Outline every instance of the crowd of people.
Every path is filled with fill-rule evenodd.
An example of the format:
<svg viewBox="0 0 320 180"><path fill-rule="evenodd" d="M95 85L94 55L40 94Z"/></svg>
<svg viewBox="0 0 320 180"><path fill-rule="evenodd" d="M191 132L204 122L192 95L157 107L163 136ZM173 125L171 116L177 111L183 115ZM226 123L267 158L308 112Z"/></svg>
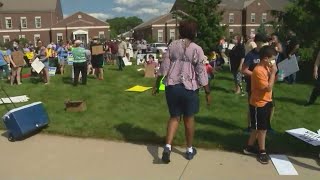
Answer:
<svg viewBox="0 0 320 180"><path fill-rule="evenodd" d="M286 42L282 44L274 33L269 37L263 34L252 34L246 39L236 34L228 45L223 37L216 48L213 48L212 52L206 57L202 48L194 42L197 31L197 24L192 21L181 21L179 28L180 39L169 42L168 52L161 52L160 68L157 72L156 81L152 91L155 96L158 92L162 81L165 86L165 94L170 116L167 126L166 142L162 155L162 161L169 164L173 140L180 121L184 121L187 148L186 153L186 159L191 160L197 153L196 148L192 146L193 142L195 117L199 110L199 91L203 86L207 105L211 105L210 84L216 73L221 69L223 64L229 62L230 70L234 79L234 93L243 96L248 94L248 126L246 130L251 134L243 150L243 154L254 154L262 164L267 164L269 160L265 145L267 131L272 131L271 122L275 106L273 98L273 87L277 79L278 70L277 65L283 60L296 54L299 47L299 43L291 31ZM57 67L62 75L65 71L65 66L71 62L73 67L73 85L77 86L81 78L82 84L87 85L87 74L92 73L100 80L104 80L103 64L116 61L120 72L125 68L124 58L130 58L134 56L132 43L122 38L115 41L110 41L102 43L97 39L93 39L86 49L84 43L79 40L65 42L61 41L57 44L53 43L45 46L39 40L35 46L30 43L23 45L13 41L12 47L0 51L0 68L1 76L9 79L11 84L21 84L21 69L25 66L30 66L37 59L43 63L44 67L40 74L45 84L50 84L49 71L50 63L58 59ZM314 66L314 77L317 81L307 105L312 105L320 94L320 82L319 77L320 51ZM136 53L147 54L146 42L142 40L137 43ZM286 82L292 85L297 75L293 74L286 78ZM151 55L146 58L146 65L154 64L155 57ZM97 53L95 47L102 46L103 51ZM243 79L246 83L246 88L242 88Z"/></svg>
<svg viewBox="0 0 320 180"><path fill-rule="evenodd" d="M275 107L273 96L273 86L277 80L278 68L278 64L282 61L295 55L299 47L299 43L291 31L285 44L280 42L278 38L274 33L269 37L263 34L251 34L249 38L245 40L241 37L237 35L232 39L232 43L228 44L222 39L217 48L213 48L212 52L206 57L201 47L197 45L194 41L197 25L191 21L182 21L179 27L180 39L172 42L169 46L167 52L163 54L163 58L153 90L155 96L159 91L159 87L162 79L165 86L166 98L170 116L167 127L166 143L162 155L162 160L165 164L170 162L170 158L173 140L180 121L183 120L185 129L185 135L187 147L185 159L191 160L197 153L196 149L192 146L194 131L194 116L199 110L199 98L198 96L200 87L204 88L207 105L210 105L211 100L210 91L210 82L213 78L215 73L220 70L222 64L226 62L230 62L230 70L234 78L234 94L243 95L248 94L248 128L245 130L251 134L242 153L249 155L256 155L259 162L266 165L269 161L266 149L265 142L267 131L273 132L271 125L271 121ZM314 104L316 97L320 95L320 82L318 77L320 61L320 51L314 66L314 77L317 82L307 105ZM295 74L292 74L284 80L289 84L295 83ZM245 94L242 84L244 78L246 83Z"/></svg>

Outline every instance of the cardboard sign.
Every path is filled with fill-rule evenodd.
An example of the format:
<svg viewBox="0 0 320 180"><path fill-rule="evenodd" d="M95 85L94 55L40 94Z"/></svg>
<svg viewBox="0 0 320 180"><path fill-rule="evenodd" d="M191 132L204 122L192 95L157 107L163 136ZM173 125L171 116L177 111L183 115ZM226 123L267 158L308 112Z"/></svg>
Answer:
<svg viewBox="0 0 320 180"><path fill-rule="evenodd" d="M103 45L94 45L96 46L92 46L91 49L92 50L91 54L93 55L97 55L104 54Z"/></svg>
<svg viewBox="0 0 320 180"><path fill-rule="evenodd" d="M294 54L290 59L286 59L279 63L278 65L278 69L283 71L283 77L285 77L290 76L290 75L299 71L299 68L296 56Z"/></svg>
<svg viewBox="0 0 320 180"><path fill-rule="evenodd" d="M23 66L25 65L24 54L20 51L14 51L13 53L12 51L11 57L12 55L12 59L16 66L19 67Z"/></svg>
<svg viewBox="0 0 320 180"><path fill-rule="evenodd" d="M298 138L314 146L320 146L320 134L318 134L305 128L300 128L296 129L288 130L286 132L297 138Z"/></svg>
<svg viewBox="0 0 320 180"><path fill-rule="evenodd" d="M155 69L156 65L153 63L149 64L146 64L145 67L145 76L143 77L150 78L154 78L155 76Z"/></svg>

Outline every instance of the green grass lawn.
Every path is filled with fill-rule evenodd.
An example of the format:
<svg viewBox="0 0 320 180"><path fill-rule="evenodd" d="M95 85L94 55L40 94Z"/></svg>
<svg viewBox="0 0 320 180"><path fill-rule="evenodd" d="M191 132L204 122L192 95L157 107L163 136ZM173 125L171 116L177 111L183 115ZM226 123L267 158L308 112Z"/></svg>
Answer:
<svg viewBox="0 0 320 180"><path fill-rule="evenodd" d="M166 131L166 124L169 117L164 94L163 92L156 96L151 96L151 90L141 93L127 92L123 91L135 85L152 86L155 80L144 78L142 72L137 72L138 66L126 67L123 72L116 71L116 66L107 65L105 69L105 81L99 81L89 77L87 86L72 87L70 72L63 76L59 75L52 77L50 86L30 79L23 79L23 84L19 86L11 86L5 83L4 87L11 96L28 95L31 100L27 103L20 103L16 106L21 106L33 102L42 101L46 107L50 120L49 127L42 131L46 133L59 134L71 136L99 138L113 140L127 141L137 143L148 143L163 144ZM213 88L212 96L213 102L210 108L205 107L204 92L200 93L201 104L200 111L196 118L196 128L194 145L199 147L237 151L241 151L249 135L243 133L243 129L247 127L247 108L246 97L235 95L231 92L233 87L232 74L226 71L218 73L212 84ZM301 84L289 85L282 83L275 86L276 109L272 124L277 134L267 136L267 149L272 152L299 154L310 154L315 153L319 150L285 133L284 130L303 127L314 131L320 128L320 99L316 105L306 108L302 106L311 92L312 84ZM67 99L74 100L85 100L87 104L87 111L78 113L65 112L64 103ZM185 145L183 124L182 123L174 141L175 145ZM0 105L0 112L2 116L6 111L4 105ZM2 122L0 127L4 127Z"/></svg>

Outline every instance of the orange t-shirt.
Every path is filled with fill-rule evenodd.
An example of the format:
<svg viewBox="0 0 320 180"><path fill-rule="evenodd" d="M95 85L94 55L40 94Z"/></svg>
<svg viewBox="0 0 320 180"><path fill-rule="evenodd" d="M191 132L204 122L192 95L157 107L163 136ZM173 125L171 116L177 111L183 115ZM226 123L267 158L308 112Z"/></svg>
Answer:
<svg viewBox="0 0 320 180"><path fill-rule="evenodd" d="M268 102L272 102L272 91L269 92L265 89L267 88L269 84L268 79L269 81L269 69L259 64L255 67L251 76L251 91L250 104L253 106L257 107L261 107L265 106Z"/></svg>

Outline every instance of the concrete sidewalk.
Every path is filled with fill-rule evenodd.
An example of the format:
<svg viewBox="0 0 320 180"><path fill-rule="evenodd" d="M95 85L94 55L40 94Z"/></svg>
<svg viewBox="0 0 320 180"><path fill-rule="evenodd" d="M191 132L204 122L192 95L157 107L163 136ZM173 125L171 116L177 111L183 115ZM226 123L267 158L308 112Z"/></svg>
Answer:
<svg viewBox="0 0 320 180"><path fill-rule="evenodd" d="M141 145L92 139L85 139L46 135L39 134L25 140L11 143L3 136L0 137L0 145L1 149L0 158L0 179L3 180L31 180L39 179L46 180L55 179L64 180L75 179L79 180L100 179L110 179L115 180L119 179L138 180L180 180L178 179L188 180L237 179L247 179L297 180L320 180L320 167L316 160L296 157L289 157L294 166L298 172L300 176L279 176L271 161L268 165L262 165L253 157L235 153L198 149L198 153L193 160L188 161L183 157L185 149L181 148L175 149L171 156L171 164L161 164L159 157L161 158L162 148L154 145ZM5 132L0 131L1 135Z"/></svg>

